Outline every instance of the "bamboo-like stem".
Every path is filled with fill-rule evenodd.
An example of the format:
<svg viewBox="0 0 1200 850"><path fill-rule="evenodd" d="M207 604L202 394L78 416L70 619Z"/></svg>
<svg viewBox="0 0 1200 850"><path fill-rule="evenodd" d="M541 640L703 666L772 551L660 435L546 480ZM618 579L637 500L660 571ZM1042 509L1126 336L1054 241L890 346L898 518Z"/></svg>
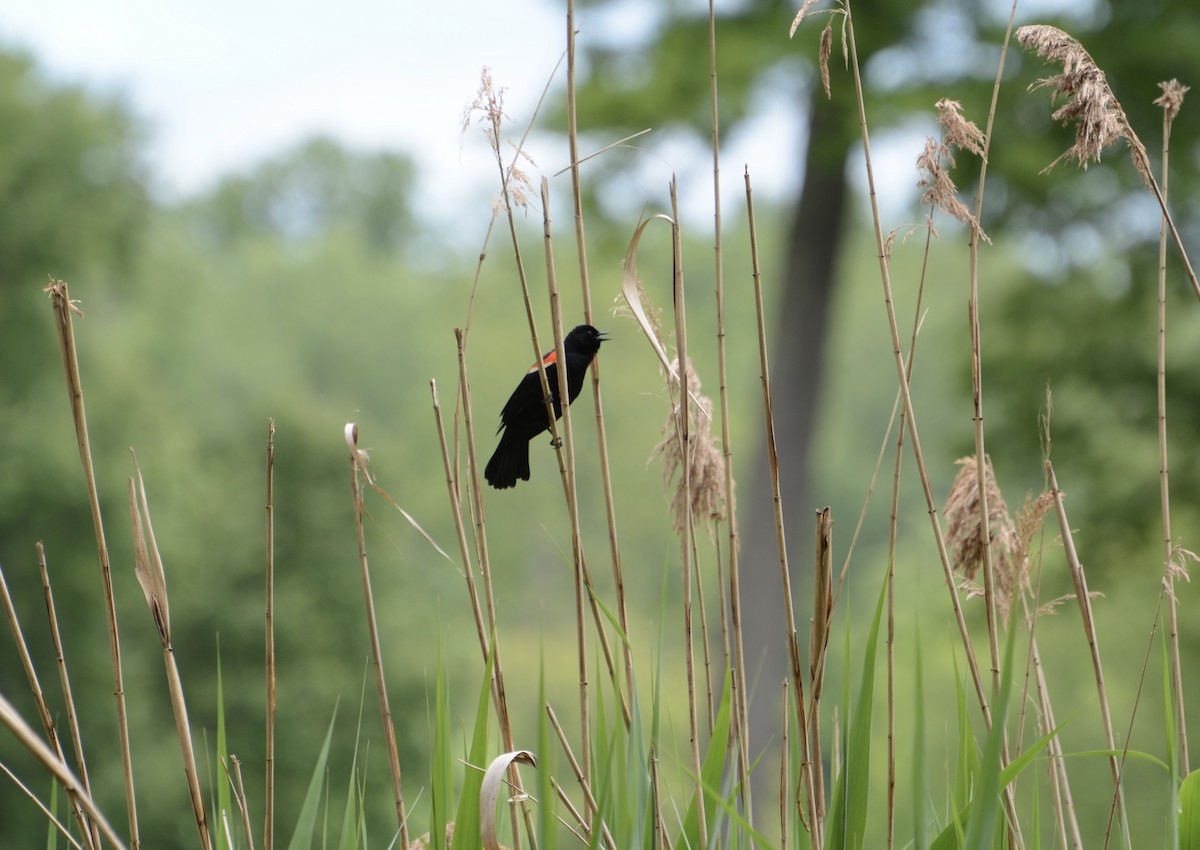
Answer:
<svg viewBox="0 0 1200 850"><path fill-rule="evenodd" d="M886 824L887 849L894 847L895 795L896 776L895 747L895 560L898 537L898 523L901 473L904 454L903 450L907 419L906 415L901 413L896 444L889 521L888 552L887 623L886 657L887 663L888 790ZM905 378L911 382L922 315L922 306L933 232L932 227L927 228L909 348L905 365ZM901 399L901 393L898 389L884 442L888 439ZM839 579L839 596L842 585ZM843 567L843 579L846 571Z"/></svg>
<svg viewBox="0 0 1200 850"><path fill-rule="evenodd" d="M920 440L901 346L880 214L870 150L870 138L850 0L844 0L846 15L846 34L854 82L877 253L895 365L911 434L911 443L939 556L976 695L987 727L992 728L992 714L989 700L974 652L958 593ZM1003 792L1006 814L1016 846L1020 846L1016 808L1011 786L1007 786Z"/></svg>
<svg viewBox="0 0 1200 850"><path fill-rule="evenodd" d="M729 608L722 606L722 618L728 612L731 620L733 663L733 713L738 736L739 791L743 815L752 827L754 816L749 778L749 743L747 693L741 607L739 534L734 505L734 484L728 391L725 312L724 300L722 238L722 209L720 187L720 148L715 1L709 0L709 34L711 125L713 170L714 226L714 263L719 391L724 469L724 495L728 525ZM752 230L751 239L757 239Z"/></svg>
<svg viewBox="0 0 1200 850"><path fill-rule="evenodd" d="M997 70L983 139L979 181L975 199L974 215L969 224L970 301L968 309L971 338L973 417L978 492L985 592L985 606L988 629L988 638L993 677L993 696L998 697L1002 686L994 570L991 543L990 516L987 494L987 479L988 463L985 445L981 335L979 312L979 254L982 232L980 223L988 165L988 155L1008 50L1015 22L1017 2L1013 0ZM1008 808L1009 846L1015 849L1023 844L1020 826L1013 807ZM1001 767L1007 766L1011 759L1006 732L1002 740ZM1014 800L1014 782L1005 788L1006 800Z"/></svg>
<svg viewBox="0 0 1200 850"><path fill-rule="evenodd" d="M982 681L957 591L952 568L938 516L938 511L919 438L899 335L890 277L870 155L869 138L852 18L848 15L846 27L859 111L861 136L863 140L870 201L886 310L893 347L893 353L902 395L904 412L908 420L911 433L911 442L922 484L938 552L951 598L957 624L964 647L972 682L988 728L992 726L990 703ZM849 13L849 0L846 0L846 8Z"/></svg>
<svg viewBox="0 0 1200 850"><path fill-rule="evenodd" d="M470 493L475 521L475 533L476 549L483 581L487 620L487 634L490 639L489 653L493 659L493 687L499 722L507 744L511 741L511 732L499 643L494 594L491 579L490 561L486 539L486 529L478 464L473 431L470 386L465 357L465 338L462 329L455 329L459 372L459 384L468 456L468 468L471 486ZM489 641L481 641L481 647L489 645ZM510 745L506 747L510 751L514 748Z"/></svg>
<svg viewBox="0 0 1200 850"><path fill-rule="evenodd" d="M696 588L696 606L699 616L699 626L701 655L704 675L704 712L706 723L706 731L711 735L715 723L714 702L714 692L706 602L698 548L694 528L690 534L692 555L693 580Z"/></svg>
<svg viewBox="0 0 1200 850"><path fill-rule="evenodd" d="M796 728L800 738L799 748L802 760L800 769L808 803L808 822L812 835L812 845L819 847L823 845L823 824L818 814L818 803L815 793L816 784L808 739L808 720L786 545L779 467L775 434L760 268L758 258L752 187L748 167L744 171L748 219L751 238L751 258L756 310L757 329L764 411L765 441L771 478L776 537L793 691L797 720Z"/></svg>
<svg viewBox="0 0 1200 850"><path fill-rule="evenodd" d="M126 805L132 850L140 850L141 844L138 823L119 637L109 555L103 524L90 445L81 379L71 313L78 310L70 300L67 282L59 280L48 285L63 363L97 546L103 585L118 726L118 739L122 758Z"/></svg>
<svg viewBox="0 0 1200 850"><path fill-rule="evenodd" d="M60 685L63 693L65 708L74 754L82 789L90 795L90 784L77 711L65 658L65 653L62 641L43 542L39 540L35 545L52 641L54 648ZM98 828L93 822L90 826L91 847L100 847L100 836Z"/></svg>
<svg viewBox="0 0 1200 850"><path fill-rule="evenodd" d="M443 422L436 380L430 380L434 416L453 519L455 523L456 537L462 562L462 569L474 618L482 656L485 662L490 654L490 642L477 591L470 555L470 547L466 534L466 529L460 503L460 491L454 476L454 469L451 459Z"/></svg>
<svg viewBox="0 0 1200 850"><path fill-rule="evenodd" d="M1075 850L1082 850L1083 844L1075 809L1060 736L1054 735L1047 745L1048 764L1055 801L1056 824L1062 848L1069 846ZM1025 616L1029 625L1031 643L1030 650L1043 727L1048 733L1057 726L1045 674L1036 640L1033 636L1036 609L1030 610L1026 595L1023 591L1021 597ZM1068 827L1071 831L1068 839Z"/></svg>
<svg viewBox="0 0 1200 850"><path fill-rule="evenodd" d="M779 800L780 836L780 843L779 850L787 850L791 808L789 799L790 779L790 748L789 733L790 722L788 680L786 677L782 680L780 769Z"/></svg>
<svg viewBox="0 0 1200 850"><path fill-rule="evenodd" d="M352 448L349 458L350 462L354 520L361 577L363 581L364 601L379 703L392 784L394 802L400 835L401 846L407 847L409 843L407 818L401 783L402 779L394 724L388 697L372 587L364 533L363 514L365 510L360 476L367 475L358 450Z"/></svg>
<svg viewBox="0 0 1200 850"><path fill-rule="evenodd" d="M810 660L809 679L810 685L808 721L809 725L808 741L810 762L815 766L823 766L822 751L819 733L820 702L822 694L825 668L825 651L832 624L833 597L832 592L832 519L831 510L827 507L816 512L814 575L814 615L811 627L809 648ZM814 769L813 775L817 817L823 820L825 816L825 795L822 769Z"/></svg>
<svg viewBox="0 0 1200 850"><path fill-rule="evenodd" d="M28 649L2 568L0 571L0 606L4 609L30 690L34 700L46 739L60 761L66 761L61 743ZM77 788L66 788L70 808L85 841L91 842L92 834L86 818L76 798Z"/></svg>
<svg viewBox="0 0 1200 850"><path fill-rule="evenodd" d="M1165 213L1160 228L1158 283L1157 391L1158 401L1158 428L1160 475L1160 500L1163 535L1164 582L1168 599L1168 619L1171 672L1178 743L1179 776L1187 776L1189 772L1188 743L1176 597L1174 592L1175 578L1173 563L1175 555L1170 516L1168 452L1167 439L1166 362L1166 294L1167 224ZM1167 107L1164 111L1161 163L1162 197L1167 200L1169 187L1169 147L1174 110Z"/></svg>
<svg viewBox="0 0 1200 850"><path fill-rule="evenodd" d="M266 446L265 543L265 570L266 578L265 601L265 656L266 702L264 820L263 845L265 850L274 850L275 789L275 735L276 713L276 664L274 618L274 473L275 425L273 417L269 420Z"/></svg>
<svg viewBox="0 0 1200 850"><path fill-rule="evenodd" d="M109 823L90 796L82 791L82 785L69 768L38 736L36 732L27 724L8 700L0 693L0 722L27 751L50 772L63 788L79 788L78 800L81 806L103 835L116 850L125 850L126 846Z"/></svg>
<svg viewBox="0 0 1200 850"><path fill-rule="evenodd" d="M234 799L237 803L248 850L254 850L253 831L250 820L240 761L237 757L231 755L230 760L234 766L232 776L223 758L222 764L229 779ZM227 842L229 847L235 846L233 840Z"/></svg>
<svg viewBox="0 0 1200 850"><path fill-rule="evenodd" d="M591 828L586 819L571 800L566 791L552 775L549 780L556 794L571 815L582 832L577 832L559 818L560 823L564 823L575 835L582 846L587 846Z"/></svg>
<svg viewBox="0 0 1200 850"><path fill-rule="evenodd" d="M1114 807L1120 820L1126 846L1130 846L1129 831L1123 800L1120 765L1118 757L1099 649L1098 640L1085 573L1078 556L1060 489L1051 462L1046 458L1044 467L1054 501L1066 558L1073 583L1095 677L1098 698L1107 749L1112 753L1109 757L1110 770L1114 791ZM1111 833L1111 819L1106 834L1106 843Z"/></svg>
<svg viewBox="0 0 1200 850"><path fill-rule="evenodd" d="M680 385L676 423L677 437L680 442L681 472L685 519L681 531L681 567L686 671L687 677L690 747L696 784L698 835L701 848L708 846L708 828L705 809L697 711L697 692L692 614L692 541L694 533L694 519L692 512L691 451L686 312L678 202L677 183L673 177L670 187L672 210L673 295L676 338Z"/></svg>
<svg viewBox="0 0 1200 850"><path fill-rule="evenodd" d="M603 488L609 545L614 583L618 621L626 638L622 643L625 672L624 693L629 696L622 702L624 717L628 728L632 718L627 701L632 699L634 675L633 646L631 641L620 547L617 527L601 389L601 372L599 359L594 359L591 366L591 375L601 479ZM568 134L573 208L583 310L585 323L594 325L583 211L577 124L576 77L576 41L574 0L567 0L567 94Z"/></svg>
<svg viewBox="0 0 1200 850"><path fill-rule="evenodd" d="M493 660L492 669L493 699L496 705L499 724L508 751L515 750L500 651L495 602L487 543L479 466L474 435L470 386L465 353L465 335L463 329L455 328L459 378L459 385L468 455L468 470L471 486L470 490L471 504L475 518L475 542L485 594L488 634L490 638L490 656ZM520 835L514 824L513 843L520 850ZM528 831L531 843L536 850L536 834L531 827ZM528 808L522 804L522 809L527 825L531 824ZM524 794L519 773L514 780L520 793ZM457 495L457 484L451 484L451 491ZM489 644L481 636L481 648Z"/></svg>
<svg viewBox="0 0 1200 850"><path fill-rule="evenodd" d="M545 709L551 726L554 730L584 796L588 818L591 822L581 821L581 824L591 833L598 822L605 843L610 850L618 850L615 840L608 827L599 815L599 806L591 788L589 773L576 757L563 728L551 706L547 702Z"/></svg>
<svg viewBox="0 0 1200 850"><path fill-rule="evenodd" d="M582 543L575 472L573 426L568 404L569 390L566 365L564 326L562 319L561 304L553 257L548 182L544 177L541 183L541 195L544 214L544 240L549 298L557 362L564 365L556 370L558 386L554 390L559 399L564 443L557 447L572 538L572 556L576 581L576 597L581 703L585 705L581 722L590 728L586 705L586 680L587 676L584 602L589 606L608 672L618 694L626 727L630 726L632 717L626 694L622 690L604 623L604 617L594 592L594 585ZM584 742L590 740L590 731L585 733Z"/></svg>
<svg viewBox="0 0 1200 850"><path fill-rule="evenodd" d="M2 762L0 762L0 770L42 813L54 826L70 845L78 850L83 850L83 846L76 840L68 826L58 819L54 811L39 798L35 794L31 789Z"/></svg>

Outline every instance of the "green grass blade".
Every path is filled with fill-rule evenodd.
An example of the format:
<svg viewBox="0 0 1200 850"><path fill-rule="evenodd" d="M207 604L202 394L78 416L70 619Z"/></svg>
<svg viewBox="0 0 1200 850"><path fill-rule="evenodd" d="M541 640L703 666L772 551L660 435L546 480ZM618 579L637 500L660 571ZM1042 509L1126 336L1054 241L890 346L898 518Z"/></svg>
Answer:
<svg viewBox="0 0 1200 850"><path fill-rule="evenodd" d="M222 827L223 821L222 815L227 814L233 817L233 798L229 790L229 778L221 765L229 765L229 751L226 746L226 731L224 731L224 690L221 680L221 641L217 640L217 768L214 782L217 786L216 815L211 822L212 832L216 833L216 850L232 850Z"/></svg>
<svg viewBox="0 0 1200 850"><path fill-rule="evenodd" d="M731 714L731 677L728 669L725 675L721 702L702 767L702 783L705 788L719 788L726 765L726 759L729 751L728 742ZM700 848L698 801L694 796L684 820L681 837L674 846ZM717 805L721 798L719 793L705 793L703 802L706 822L712 835L718 831L713 828Z"/></svg>
<svg viewBox="0 0 1200 850"><path fill-rule="evenodd" d="M834 788L829 813L825 845L828 850L846 848L858 850L863 846L867 822L870 778L871 724L873 709L876 658L879 633L887 596L888 578L885 574L864 651L862 672L858 698L847 726L842 769Z"/></svg>
<svg viewBox="0 0 1200 850"><path fill-rule="evenodd" d="M439 630L438 649L438 662L435 685L434 738L433 756L431 768L431 802L430 847L436 850L445 850L445 833L448 816L453 799L453 765L450 751L451 729L444 672L442 640Z"/></svg>
<svg viewBox="0 0 1200 850"><path fill-rule="evenodd" d="M975 791L965 846L968 850L984 850L992 845L994 836L1000 821L1001 807L1000 799L1002 751L1006 733L1007 711L1012 689L1016 629L1011 627L1008 631L999 697L992 704L992 726L986 742Z"/></svg>
<svg viewBox="0 0 1200 850"><path fill-rule="evenodd" d="M543 709L547 704L545 685L545 659L543 651L539 671L539 707L544 710L538 710L538 750L539 768L537 772L538 794L540 802L538 807L539 845L540 850L556 850L557 844L558 827L555 818L555 793L550 779L554 774L554 765L551 759L552 750L550 727L547 712Z"/></svg>
<svg viewBox="0 0 1200 850"><path fill-rule="evenodd" d="M923 665L921 646L920 624L918 619L916 628L914 676L915 680L914 719L911 787L913 812L914 846L918 848L928 847L928 808L926 803L927 783L925 756L926 752Z"/></svg>
<svg viewBox="0 0 1200 850"><path fill-rule="evenodd" d="M288 850L309 850L312 846L316 821L320 805L322 788L337 711L336 706L306 792L291 840L288 845Z"/></svg>
<svg viewBox="0 0 1200 850"><path fill-rule="evenodd" d="M1200 770L1191 773L1186 777L1180 787L1179 798L1179 815L1178 819L1179 831L1179 850L1200 850Z"/></svg>
<svg viewBox="0 0 1200 850"><path fill-rule="evenodd" d="M493 639L493 653L489 655L484 674L478 704L474 729L455 820L455 828L451 843L451 850L480 850L480 802L483 771L490 760L488 750L489 711L492 679L494 666L494 643Z"/></svg>
<svg viewBox="0 0 1200 850"><path fill-rule="evenodd" d="M56 781L51 781L48 808L52 816L56 816L58 808L57 802L58 784ZM51 820L48 824L48 832L46 846L48 850L56 850L58 835L58 829Z"/></svg>

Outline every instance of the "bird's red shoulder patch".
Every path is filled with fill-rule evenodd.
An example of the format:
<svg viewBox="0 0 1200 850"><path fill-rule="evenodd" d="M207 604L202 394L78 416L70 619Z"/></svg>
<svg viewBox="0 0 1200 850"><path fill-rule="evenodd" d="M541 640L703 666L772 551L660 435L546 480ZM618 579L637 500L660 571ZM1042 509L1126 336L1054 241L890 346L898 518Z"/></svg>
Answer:
<svg viewBox="0 0 1200 850"><path fill-rule="evenodd" d="M552 350L542 358L542 363L545 368L555 363L557 359L557 350ZM538 366L535 362L529 369L529 373L533 373L538 371Z"/></svg>

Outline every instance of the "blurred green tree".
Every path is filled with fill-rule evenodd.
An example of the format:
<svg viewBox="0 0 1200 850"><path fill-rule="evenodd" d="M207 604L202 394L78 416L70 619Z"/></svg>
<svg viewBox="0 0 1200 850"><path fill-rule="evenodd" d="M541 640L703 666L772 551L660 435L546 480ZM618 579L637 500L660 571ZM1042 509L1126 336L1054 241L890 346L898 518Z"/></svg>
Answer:
<svg viewBox="0 0 1200 850"><path fill-rule="evenodd" d="M188 206L202 234L223 248L245 237L266 237L294 244L311 243L341 226L356 229L371 250L387 254L397 253L407 245L415 223L408 202L412 190L414 171L411 161L402 155L386 151L366 153L352 152L328 137L314 137L256 166L246 174L226 177L217 187Z"/></svg>

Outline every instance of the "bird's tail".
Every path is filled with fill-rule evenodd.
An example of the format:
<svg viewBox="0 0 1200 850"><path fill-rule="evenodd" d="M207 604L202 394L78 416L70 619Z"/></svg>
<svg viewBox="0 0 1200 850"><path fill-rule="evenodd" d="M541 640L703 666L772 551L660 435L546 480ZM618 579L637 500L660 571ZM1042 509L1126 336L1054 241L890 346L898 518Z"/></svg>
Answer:
<svg viewBox="0 0 1200 850"><path fill-rule="evenodd" d="M485 478L490 485L498 490L514 487L518 479L528 481L530 477L529 442L521 439L509 440L506 432L501 438L498 446L485 468Z"/></svg>

